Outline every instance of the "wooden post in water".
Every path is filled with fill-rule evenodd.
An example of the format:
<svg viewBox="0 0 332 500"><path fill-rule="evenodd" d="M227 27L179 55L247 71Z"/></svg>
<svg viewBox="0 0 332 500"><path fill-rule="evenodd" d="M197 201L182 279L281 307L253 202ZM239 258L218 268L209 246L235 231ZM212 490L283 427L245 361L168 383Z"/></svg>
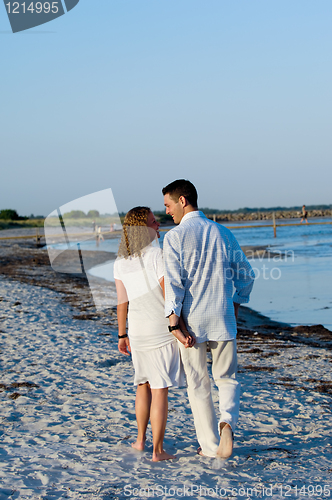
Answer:
<svg viewBox="0 0 332 500"><path fill-rule="evenodd" d="M213 221L216 222L216 214L213 214Z"/></svg>
<svg viewBox="0 0 332 500"><path fill-rule="evenodd" d="M276 236L276 223L275 216L275 212L273 212L273 224L274 236L276 239L277 234Z"/></svg>
<svg viewBox="0 0 332 500"><path fill-rule="evenodd" d="M36 244L38 245L40 242L39 228L36 228Z"/></svg>

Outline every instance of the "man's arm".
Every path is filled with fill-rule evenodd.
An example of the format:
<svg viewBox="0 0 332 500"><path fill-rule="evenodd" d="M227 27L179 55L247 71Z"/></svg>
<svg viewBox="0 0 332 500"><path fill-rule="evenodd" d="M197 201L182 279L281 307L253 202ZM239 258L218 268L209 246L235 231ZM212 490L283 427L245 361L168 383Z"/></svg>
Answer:
<svg viewBox="0 0 332 500"><path fill-rule="evenodd" d="M172 331L173 335L186 347L191 347L195 344L196 340L187 332L184 320L183 320L182 316L179 317L174 313L169 316L170 326L175 326L179 324L179 329ZM163 291L164 299L165 297L165 293L164 278L161 278L159 281L161 287Z"/></svg>
<svg viewBox="0 0 332 500"><path fill-rule="evenodd" d="M255 274L249 262L243 252L234 236L233 237L233 242L231 250L230 263L232 270L232 277L235 289L235 291L233 298L235 313L237 318L239 304L248 303L255 279Z"/></svg>
<svg viewBox="0 0 332 500"><path fill-rule="evenodd" d="M179 325L181 320L181 326L184 326L184 323L181 319L181 313L185 292L184 284L181 278L181 273L180 252L178 248L178 243L176 235L172 240L169 235L166 235L163 246L164 250L163 254L164 258L165 276L165 316L169 318L170 326L173 327ZM186 347L192 347L195 343L195 339L185 330L180 327L172 331L173 335Z"/></svg>
<svg viewBox="0 0 332 500"><path fill-rule="evenodd" d="M165 236L163 245L164 267L165 273L164 277L165 281L165 316L168 317L173 313L180 318L185 292L184 284L181 278L181 271L180 254L179 243L177 239L177 235L170 235L169 233Z"/></svg>

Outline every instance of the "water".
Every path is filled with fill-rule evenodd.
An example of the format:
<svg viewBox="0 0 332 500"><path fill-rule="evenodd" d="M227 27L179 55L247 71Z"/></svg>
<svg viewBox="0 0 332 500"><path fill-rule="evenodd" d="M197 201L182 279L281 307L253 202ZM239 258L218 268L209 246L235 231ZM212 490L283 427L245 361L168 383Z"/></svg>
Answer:
<svg viewBox="0 0 332 500"><path fill-rule="evenodd" d="M318 225L285 226L277 227L277 238L273 238L273 228L265 226L267 222L257 223L257 229L242 227L233 231L241 246L248 245L268 245L272 251L279 251L287 256L283 259L276 257L268 259L250 259L256 274L256 279L249 306L274 320L289 323L293 325L306 324L322 324L327 328L332 330L332 224ZM327 222L327 219L316 219L315 222Z"/></svg>
<svg viewBox="0 0 332 500"><path fill-rule="evenodd" d="M297 256L328 257L332 257L332 224L332 220L328 219L315 219L315 222L330 222L331 224L317 225L304 224L297 226L285 226L277 227L277 238L273 238L273 227L264 227L272 221L260 221L255 224L258 228L245 228L245 224L238 224L239 229L232 230L241 246L248 245L264 245L272 247L276 250L285 251L289 250L294 251ZM293 223L293 221L286 221L283 223Z"/></svg>
<svg viewBox="0 0 332 500"><path fill-rule="evenodd" d="M91 236L90 238L79 242L81 250L96 251L104 251L108 252L117 253L119 244L119 239L115 238L110 239L106 239L100 242L97 247L95 236ZM69 246L65 243L48 245L48 248L52 248L60 250L65 250L70 249L77 250L77 241L71 241Z"/></svg>
<svg viewBox="0 0 332 500"><path fill-rule="evenodd" d="M257 226L253 228L244 227L250 223L236 223L237 229L232 230L241 246L268 246L271 250L286 253L286 258L276 257L268 259L250 259L256 274L256 279L249 306L274 320L288 323L293 325L306 324L322 324L327 328L332 330L332 224L318 225L306 225L277 227L277 238L273 238L273 227L265 227L272 222L259 221L249 224ZM113 281L113 262L90 269L89 274ZM98 250L116 252L118 244L117 240L106 240L101 242ZM88 250L96 249L94 240L86 243ZM314 223L332 221L328 219L315 219ZM161 237L159 241L161 247L165 232L161 232ZM82 249L86 248L83 242ZM286 223L295 221L282 221Z"/></svg>

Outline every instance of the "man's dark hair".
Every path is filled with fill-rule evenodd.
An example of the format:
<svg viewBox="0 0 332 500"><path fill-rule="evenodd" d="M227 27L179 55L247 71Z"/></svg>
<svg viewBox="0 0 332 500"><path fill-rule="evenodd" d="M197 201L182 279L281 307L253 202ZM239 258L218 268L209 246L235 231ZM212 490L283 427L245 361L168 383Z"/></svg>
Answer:
<svg viewBox="0 0 332 500"><path fill-rule="evenodd" d="M184 179L180 179L174 181L163 188L162 191L163 195L169 194L169 195L174 201L178 202L180 196L184 196L187 200L189 204L196 208L198 207L197 203L198 195L195 186L189 181Z"/></svg>

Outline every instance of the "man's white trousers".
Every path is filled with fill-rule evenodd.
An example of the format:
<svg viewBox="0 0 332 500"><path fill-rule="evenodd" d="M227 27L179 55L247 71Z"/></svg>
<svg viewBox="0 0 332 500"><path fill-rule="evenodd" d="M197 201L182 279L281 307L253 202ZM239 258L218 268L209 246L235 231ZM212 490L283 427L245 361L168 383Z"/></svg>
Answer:
<svg viewBox="0 0 332 500"><path fill-rule="evenodd" d="M212 374L219 391L219 400L220 418L218 423L211 395L211 384L207 368L207 342L197 343L193 348L186 348L179 342L181 356L187 379L187 388L189 400L194 418L197 439L204 455L215 458L220 439L220 423L227 423L235 430L239 414L240 384L236 379L237 369L237 361L236 340L219 342L209 341L212 357Z"/></svg>

